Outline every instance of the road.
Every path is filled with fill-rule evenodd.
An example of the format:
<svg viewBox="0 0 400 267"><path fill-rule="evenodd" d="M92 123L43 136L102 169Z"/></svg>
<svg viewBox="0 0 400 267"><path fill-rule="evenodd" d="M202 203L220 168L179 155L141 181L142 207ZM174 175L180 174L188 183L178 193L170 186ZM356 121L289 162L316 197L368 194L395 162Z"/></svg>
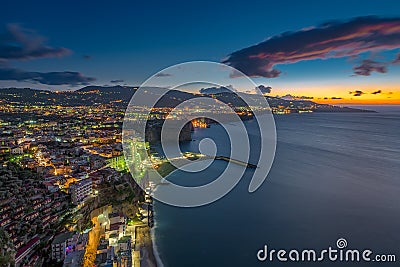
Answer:
<svg viewBox="0 0 400 267"><path fill-rule="evenodd" d="M94 226L90 232L89 231L88 241L85 252L84 256L83 267L90 267L94 266L94 262L96 257L97 248L99 244L100 236L100 224L95 216L92 220Z"/></svg>

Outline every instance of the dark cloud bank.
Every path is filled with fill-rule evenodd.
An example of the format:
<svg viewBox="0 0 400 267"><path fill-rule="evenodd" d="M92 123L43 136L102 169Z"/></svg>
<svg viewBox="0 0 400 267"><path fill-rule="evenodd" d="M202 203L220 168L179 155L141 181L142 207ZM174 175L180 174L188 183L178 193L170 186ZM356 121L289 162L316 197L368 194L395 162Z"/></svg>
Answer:
<svg viewBox="0 0 400 267"><path fill-rule="evenodd" d="M223 62L236 68L250 76L272 78L280 76L281 71L275 67L280 64L288 64L306 60L351 57L366 52L388 50L400 48L400 18L383 18L371 16L357 18L347 21L338 21L326 23L321 25L293 32L287 32L280 35L274 36L256 45L248 47L230 54ZM371 60L365 60L358 66L354 67L355 75L369 75L374 71L382 73L387 71L385 64L376 62ZM396 63L400 62L400 56L390 63Z"/></svg>
<svg viewBox="0 0 400 267"><path fill-rule="evenodd" d="M60 72L45 72L47 73L39 72L35 72L25 71L13 68L0 68L0 80L11 80L38 83L49 85L69 85L73 86L82 85L86 85L91 82L95 81L95 78L87 77L83 76L81 73L77 72L66 71Z"/></svg>
<svg viewBox="0 0 400 267"><path fill-rule="evenodd" d="M55 72L38 72L26 71L10 67L9 68L9 63L13 61L18 61L33 60L42 58L63 57L72 53L69 49L61 47L53 47L49 46L45 43L46 39L35 32L35 31L23 28L17 24L8 24L5 33L0 34L0 61L1 65L0 70L0 80L29 81L27 82L39 83L49 85L69 85L73 86L80 85L86 85L96 79L94 78L85 76L78 72L69 71Z"/></svg>

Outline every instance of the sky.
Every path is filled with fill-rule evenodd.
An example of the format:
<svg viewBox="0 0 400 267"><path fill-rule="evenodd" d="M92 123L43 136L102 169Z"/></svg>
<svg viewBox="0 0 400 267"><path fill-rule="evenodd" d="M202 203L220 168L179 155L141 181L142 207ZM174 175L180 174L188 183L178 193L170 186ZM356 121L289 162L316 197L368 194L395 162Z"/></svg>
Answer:
<svg viewBox="0 0 400 267"><path fill-rule="evenodd" d="M86 85L127 85L138 86L154 74L172 65L195 60L206 60L225 63L252 77L256 84L272 87L271 95L284 95L313 98L316 102L344 104L400 104L400 2L392 1L196 1L77 1L10 1L4 0L0 12L0 87L26 87L55 90L77 89Z"/></svg>

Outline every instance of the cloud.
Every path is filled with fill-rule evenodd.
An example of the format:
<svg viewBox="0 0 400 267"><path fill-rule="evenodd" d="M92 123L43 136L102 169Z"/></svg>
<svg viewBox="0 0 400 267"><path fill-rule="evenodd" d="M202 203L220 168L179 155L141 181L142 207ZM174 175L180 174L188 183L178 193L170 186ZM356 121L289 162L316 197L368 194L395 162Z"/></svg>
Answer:
<svg viewBox="0 0 400 267"><path fill-rule="evenodd" d="M95 81L95 78L85 76L78 72L65 71L63 72L45 72L47 73L39 72L33 72L25 71L13 68L0 68L0 80L4 80L25 81L44 84L49 85L69 85L73 86L82 85L86 85L91 82Z"/></svg>
<svg viewBox="0 0 400 267"><path fill-rule="evenodd" d="M392 64L396 64L400 63L400 53L399 53L396 58L392 61Z"/></svg>
<svg viewBox="0 0 400 267"><path fill-rule="evenodd" d="M374 95L382 93L382 91L380 90L378 90L373 92L370 94L374 94Z"/></svg>
<svg viewBox="0 0 400 267"><path fill-rule="evenodd" d="M236 90L230 85L226 86L217 87L203 88L198 91L202 94L212 94L225 93L229 93L236 92Z"/></svg>
<svg viewBox="0 0 400 267"><path fill-rule="evenodd" d="M364 91L358 90L353 91L355 92L349 92L349 94L353 94L353 96L360 96L366 93L362 92Z"/></svg>
<svg viewBox="0 0 400 267"><path fill-rule="evenodd" d="M354 73L355 75L370 76L372 72L385 73L387 72L387 68L385 63L378 62L368 59L364 60L363 60L361 64L353 67Z"/></svg>
<svg viewBox="0 0 400 267"><path fill-rule="evenodd" d="M125 81L121 79L117 79L119 80L111 80L110 83L122 83Z"/></svg>
<svg viewBox="0 0 400 267"><path fill-rule="evenodd" d="M261 92L262 94L266 94L271 93L272 87L268 86L260 85L257 87Z"/></svg>
<svg viewBox="0 0 400 267"><path fill-rule="evenodd" d="M335 100L339 100L343 98L341 97L331 97L330 99Z"/></svg>
<svg viewBox="0 0 400 267"><path fill-rule="evenodd" d="M166 73L161 73L163 72L156 74L155 77L167 77L172 76L172 74Z"/></svg>
<svg viewBox="0 0 400 267"><path fill-rule="evenodd" d="M82 85L86 85L95 80L95 78L85 76L78 72L69 71L53 72L41 72L27 71L10 67L9 62L14 61L30 60L55 57L62 57L70 54L72 52L69 49L61 47L52 47L46 44L46 39L32 30L24 28L17 24L8 24L5 33L0 34L0 80L9 80L30 82L35 83L39 83L47 85L68 85L73 86ZM83 55L83 59L90 59L91 57L87 55Z"/></svg>
<svg viewBox="0 0 400 267"><path fill-rule="evenodd" d="M384 18L372 16L355 18L347 21L339 21L326 23L315 27L308 28L293 32L287 32L279 35L273 36L260 43L237 51L232 53L225 59L222 62L234 67L250 76L272 78L277 77L281 74L280 70L276 69L276 65L283 64L289 64L309 60L348 57L353 57L361 53L372 51L379 51L400 48L400 18Z"/></svg>
<svg viewBox="0 0 400 267"><path fill-rule="evenodd" d="M11 60L28 60L41 58L58 57L62 57L71 53L70 49L62 48L54 48L49 46L45 44L45 38L35 33L34 31L20 27L18 24L8 24L7 27L6 32L0 35L0 61L7 62Z"/></svg>

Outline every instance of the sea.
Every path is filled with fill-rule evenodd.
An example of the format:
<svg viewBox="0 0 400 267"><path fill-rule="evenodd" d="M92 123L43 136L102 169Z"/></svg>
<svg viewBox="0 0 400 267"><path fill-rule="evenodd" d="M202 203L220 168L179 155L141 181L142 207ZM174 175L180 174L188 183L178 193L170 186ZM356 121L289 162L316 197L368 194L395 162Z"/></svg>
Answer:
<svg viewBox="0 0 400 267"><path fill-rule="evenodd" d="M236 187L224 197L209 205L193 208L179 208L155 201L155 226L153 230L154 246L159 266L181 267L226 266L400 266L400 106L362 106L361 108L375 110L377 113L317 113L276 115L277 146L274 163L265 181L257 191L249 193L248 188L253 170L248 168ZM339 239L347 241L345 249L372 250L372 258L376 255L395 255L397 262L332 261L325 258L318 262L279 261L276 257L271 260L260 261L256 253L265 248L285 251L312 249L319 252L330 247L335 250ZM184 185L197 185L209 182L218 177L227 165L225 161L215 161L210 167L198 173L175 171L168 176L168 180ZM182 144L182 151L198 151L199 142L204 138L212 138L217 144L218 153L228 155L230 143L221 126L213 124L210 128L195 129L192 141ZM259 135L256 122L246 121L246 126L249 134ZM258 143L257 138L250 138L255 152Z"/></svg>

